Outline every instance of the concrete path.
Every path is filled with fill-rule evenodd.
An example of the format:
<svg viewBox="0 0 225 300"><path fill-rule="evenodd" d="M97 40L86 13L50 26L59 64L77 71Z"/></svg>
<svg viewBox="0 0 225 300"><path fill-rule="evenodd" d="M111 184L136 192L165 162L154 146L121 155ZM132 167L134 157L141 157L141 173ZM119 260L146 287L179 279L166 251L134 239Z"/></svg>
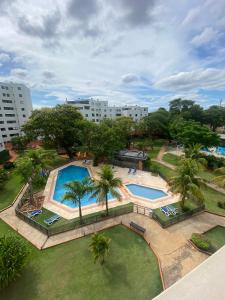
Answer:
<svg viewBox="0 0 225 300"><path fill-rule="evenodd" d="M167 143L165 144L161 147L159 152L156 158L156 160L160 160L161 161L164 155L167 150Z"/></svg>
<svg viewBox="0 0 225 300"><path fill-rule="evenodd" d="M173 170L177 169L175 168L177 167L169 163L162 160L154 159L151 160L154 161L155 161Z"/></svg>

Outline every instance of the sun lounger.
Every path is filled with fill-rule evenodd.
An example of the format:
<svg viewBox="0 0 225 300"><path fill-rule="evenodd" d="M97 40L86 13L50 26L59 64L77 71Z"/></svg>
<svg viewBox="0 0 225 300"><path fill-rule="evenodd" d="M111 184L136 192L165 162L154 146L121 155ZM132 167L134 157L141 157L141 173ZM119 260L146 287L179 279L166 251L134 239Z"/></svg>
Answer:
<svg viewBox="0 0 225 300"><path fill-rule="evenodd" d="M165 207L161 207L160 209L165 215L169 217L171 214L172 213L168 210L169 209Z"/></svg>
<svg viewBox="0 0 225 300"><path fill-rule="evenodd" d="M172 214L176 215L178 213L178 209L174 207L171 205L167 205L166 208L168 208L169 212L170 210Z"/></svg>
<svg viewBox="0 0 225 300"><path fill-rule="evenodd" d="M27 216L30 218L34 217L42 213L42 210L35 210L29 213L27 213Z"/></svg>
<svg viewBox="0 0 225 300"><path fill-rule="evenodd" d="M136 169L133 170L133 175L137 174L136 173Z"/></svg>
<svg viewBox="0 0 225 300"><path fill-rule="evenodd" d="M58 215L57 214L53 215L53 216L49 218L44 220L44 223L48 225L52 225L54 222L58 221L61 217Z"/></svg>
<svg viewBox="0 0 225 300"><path fill-rule="evenodd" d="M131 173L132 169L133 168L129 168L128 173L129 175Z"/></svg>

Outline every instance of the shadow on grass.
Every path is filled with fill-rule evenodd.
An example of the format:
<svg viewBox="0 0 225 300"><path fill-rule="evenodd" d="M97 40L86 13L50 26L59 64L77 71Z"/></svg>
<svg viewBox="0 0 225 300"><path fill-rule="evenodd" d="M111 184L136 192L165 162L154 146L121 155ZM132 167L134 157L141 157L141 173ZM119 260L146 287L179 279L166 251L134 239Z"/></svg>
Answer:
<svg viewBox="0 0 225 300"><path fill-rule="evenodd" d="M1 297L0 295L0 299L8 300L17 299L38 299L38 291L37 289L38 275L34 270L32 266L28 265L22 272L20 276L15 279L8 287L0 291Z"/></svg>
<svg viewBox="0 0 225 300"><path fill-rule="evenodd" d="M126 266L122 263L112 263L106 260L103 266L102 265L103 271L103 273L105 277L110 283L112 285L120 285L122 280L123 284L128 286L129 287L130 285L127 279L127 270Z"/></svg>

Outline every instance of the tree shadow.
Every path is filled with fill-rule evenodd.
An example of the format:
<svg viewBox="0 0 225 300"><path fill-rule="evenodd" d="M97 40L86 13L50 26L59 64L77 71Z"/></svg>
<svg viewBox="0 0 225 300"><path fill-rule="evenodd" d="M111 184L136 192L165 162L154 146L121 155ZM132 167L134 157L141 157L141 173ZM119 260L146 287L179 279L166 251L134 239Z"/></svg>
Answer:
<svg viewBox="0 0 225 300"><path fill-rule="evenodd" d="M123 282L124 285L130 286L130 284L127 279L127 266L122 263L113 263L106 261L102 267L105 278L109 281L111 285L117 285L122 282Z"/></svg>

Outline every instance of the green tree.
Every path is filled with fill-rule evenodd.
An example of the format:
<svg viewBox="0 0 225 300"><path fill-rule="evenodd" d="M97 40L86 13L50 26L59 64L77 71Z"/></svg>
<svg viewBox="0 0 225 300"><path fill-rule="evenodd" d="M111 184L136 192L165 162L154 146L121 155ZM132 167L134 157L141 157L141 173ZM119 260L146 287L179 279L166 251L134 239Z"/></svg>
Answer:
<svg viewBox="0 0 225 300"><path fill-rule="evenodd" d="M177 175L172 178L170 182L171 187L171 191L174 193L179 193L181 198L181 203L182 209L185 205L185 201L190 200L192 200L198 203L198 204L202 204L204 201L204 197L201 191L201 183L197 175L199 171L199 166L197 162L193 159L189 158L184 158L186 159L182 159L180 164L177 169Z"/></svg>
<svg viewBox="0 0 225 300"><path fill-rule="evenodd" d="M17 171L22 177L24 182L29 184L29 195L30 201L33 205L34 204L33 189L34 184L40 182L40 179L43 178L42 174L46 173L46 169L49 169L52 164L54 163L54 159L56 155L55 151L53 150L48 150L38 149L36 150L30 150L26 151L24 155L19 157L16 161L16 165Z"/></svg>
<svg viewBox="0 0 225 300"><path fill-rule="evenodd" d="M14 149L21 152L25 150L28 143L29 143L29 139L25 136L17 136L19 137L14 137L11 139L11 143L12 143Z"/></svg>
<svg viewBox="0 0 225 300"><path fill-rule="evenodd" d="M157 112L149 113L148 116L144 117L140 123L140 127L142 128L146 135L147 135L152 138L157 138L155 137L164 138L168 138L169 136L169 132L168 128L169 124L169 113L163 108L161 108L156 111Z"/></svg>
<svg viewBox="0 0 225 300"><path fill-rule="evenodd" d="M110 239L102 234L98 233L94 233L96 234L92 235L92 240L89 246L89 248L93 254L94 258L94 262L95 264L98 259L100 262L100 264L104 264L106 254L107 255L108 255L110 247Z"/></svg>
<svg viewBox="0 0 225 300"><path fill-rule="evenodd" d="M0 238L0 288L4 288L9 285L9 283L16 279L21 273L21 272L23 268L26 264L28 260L29 251L27 245L22 240L22 239L16 236L10 235L9 236L5 235L4 236Z"/></svg>
<svg viewBox="0 0 225 300"><path fill-rule="evenodd" d="M213 131L216 131L217 128L223 126L225 126L225 108L223 107L217 106L215 105L208 108L208 109L204 111L204 119L205 123L209 125Z"/></svg>
<svg viewBox="0 0 225 300"><path fill-rule="evenodd" d="M220 167L222 168L219 168L215 170L215 174L218 175L211 181L214 183L218 185L223 188L225 188L225 167Z"/></svg>
<svg viewBox="0 0 225 300"><path fill-rule="evenodd" d="M4 169L0 169L0 190L4 187L4 183L6 182L8 178L8 174Z"/></svg>
<svg viewBox="0 0 225 300"><path fill-rule="evenodd" d="M71 159L73 156L73 148L78 145L80 145L80 140L81 132L83 128L83 117L76 108L70 105L57 105L56 107L50 108L43 108L39 110L35 110L28 121L23 127L23 129L27 136L31 139L37 138L41 138L45 145L49 147L59 148L63 148Z"/></svg>
<svg viewBox="0 0 225 300"><path fill-rule="evenodd" d="M76 206L77 204L79 208L79 212L80 224L82 224L82 205L81 201L83 197L92 191L92 183L89 177L85 177L82 181L72 181L68 183L65 184L65 188L67 189L67 192L65 193L62 201L69 200L71 200Z"/></svg>
<svg viewBox="0 0 225 300"><path fill-rule="evenodd" d="M220 140L219 136L214 132L208 128L208 127L197 122L191 121L185 121L181 118L179 118L171 124L170 129L171 136L186 148L190 145L198 144L199 143L206 147L215 146L219 144Z"/></svg>
<svg viewBox="0 0 225 300"><path fill-rule="evenodd" d="M92 196L97 198L98 202L103 203L106 205L106 215L108 215L108 198L109 192L115 199L116 197L119 201L121 199L121 195L118 191L117 189L122 185L122 182L120 178L116 177L114 177L114 173L112 169L109 165L103 165L100 172L98 173L99 179L94 181L94 188L93 186L94 191Z"/></svg>

